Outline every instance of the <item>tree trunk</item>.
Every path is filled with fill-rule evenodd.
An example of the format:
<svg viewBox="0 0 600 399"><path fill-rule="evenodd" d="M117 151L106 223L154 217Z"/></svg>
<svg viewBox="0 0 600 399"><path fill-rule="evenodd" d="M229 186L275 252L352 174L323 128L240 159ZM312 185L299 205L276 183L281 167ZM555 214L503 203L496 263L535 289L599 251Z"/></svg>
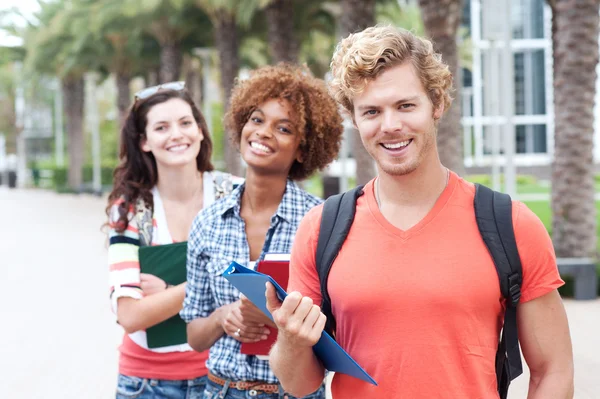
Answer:
<svg viewBox="0 0 600 399"><path fill-rule="evenodd" d="M232 89L239 70L239 42L237 26L234 17L226 12L222 12L217 17L217 21L215 29L215 41L219 52L220 72L221 86L223 91L224 113L228 108ZM228 172L238 176L243 175L237 143L231 143L229 132L225 131L223 139L226 168Z"/></svg>
<svg viewBox="0 0 600 399"><path fill-rule="evenodd" d="M119 132L122 127L126 118L129 107L132 102L130 89L129 85L131 79L129 73L125 72L121 72L117 71L116 75L117 97L117 104L119 119Z"/></svg>
<svg viewBox="0 0 600 399"><path fill-rule="evenodd" d="M462 0L418 0L426 32L433 42L435 51L441 54L444 62L448 64L453 77L455 99L450 108L439 122L437 140L439 154L442 164L460 175L464 175L463 133L461 127L461 120L460 98L462 86L459 71L458 51L456 42L456 38L461 19L463 6Z"/></svg>
<svg viewBox="0 0 600 399"><path fill-rule="evenodd" d="M155 70L149 70L146 72L144 85L146 86L144 87L150 87L155 86L159 84L160 68L160 67Z"/></svg>
<svg viewBox="0 0 600 399"><path fill-rule="evenodd" d="M185 73L186 88L190 94L195 104L199 107L201 107L202 101L202 77L200 67L200 62L198 59L189 57L184 57L184 65L186 66Z"/></svg>
<svg viewBox="0 0 600 399"><path fill-rule="evenodd" d="M82 188L83 180L82 172L84 159L83 119L84 101L84 81L82 76L77 78L67 78L63 80L63 86L64 108L67 119L66 125L68 141L69 166L68 175L68 184L70 189L80 192Z"/></svg>
<svg viewBox="0 0 600 399"><path fill-rule="evenodd" d="M298 54L299 48L293 25L293 0L273 0L266 9L267 22L268 26L268 34L269 48L273 63L284 62L296 63L298 59Z"/></svg>
<svg viewBox="0 0 600 399"><path fill-rule="evenodd" d="M179 80L182 60L182 52L179 43L173 43L169 42L161 45L160 60L160 83L165 83Z"/></svg>
<svg viewBox="0 0 600 399"><path fill-rule="evenodd" d="M593 153L595 85L597 77L596 68L599 61L598 37L599 33L599 0L555 0L553 10L553 17L555 25L554 60L555 151L552 167L552 186L553 238L556 254L561 257L577 257L596 256L596 212L594 196Z"/></svg>
<svg viewBox="0 0 600 399"><path fill-rule="evenodd" d="M342 13L340 19L343 37L347 36L351 33L355 33L375 24L375 0L342 0ZM374 162L371 156L365 149L357 129L353 127L347 133L346 137L349 141L351 152L355 160L356 168L356 184L358 185L366 183L376 175L376 171Z"/></svg>

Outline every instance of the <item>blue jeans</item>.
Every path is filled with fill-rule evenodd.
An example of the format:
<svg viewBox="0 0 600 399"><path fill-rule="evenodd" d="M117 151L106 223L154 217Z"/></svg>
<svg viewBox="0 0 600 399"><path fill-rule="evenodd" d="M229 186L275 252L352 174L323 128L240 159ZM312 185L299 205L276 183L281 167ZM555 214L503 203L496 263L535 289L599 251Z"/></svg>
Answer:
<svg viewBox="0 0 600 399"><path fill-rule="evenodd" d="M116 399L130 399L134 398L139 399L202 399L207 381L207 377L205 376L189 380L168 380L148 379L126 376L119 374L116 395Z"/></svg>
<svg viewBox="0 0 600 399"><path fill-rule="evenodd" d="M206 384L206 388L203 399L299 399L289 394L285 393L281 387L279 393L266 393L258 391L248 390L241 390L229 388L230 381L227 381L224 386L219 385L208 380ZM307 396L303 397L303 399L325 399L325 387L323 384L317 391Z"/></svg>

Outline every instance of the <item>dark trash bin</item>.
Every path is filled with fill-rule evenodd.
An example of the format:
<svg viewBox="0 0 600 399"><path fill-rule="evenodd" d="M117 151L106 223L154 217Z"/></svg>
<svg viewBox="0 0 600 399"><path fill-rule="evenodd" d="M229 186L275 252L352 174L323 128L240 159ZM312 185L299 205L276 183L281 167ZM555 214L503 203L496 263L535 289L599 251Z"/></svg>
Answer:
<svg viewBox="0 0 600 399"><path fill-rule="evenodd" d="M11 188L16 188L17 184L17 175L16 171L8 171L8 187Z"/></svg>

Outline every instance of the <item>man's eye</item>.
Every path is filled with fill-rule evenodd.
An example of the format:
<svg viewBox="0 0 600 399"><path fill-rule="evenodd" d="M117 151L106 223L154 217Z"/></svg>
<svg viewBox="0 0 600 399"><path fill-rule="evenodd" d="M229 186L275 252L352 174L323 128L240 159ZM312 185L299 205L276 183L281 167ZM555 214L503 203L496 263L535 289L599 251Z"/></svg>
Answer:
<svg viewBox="0 0 600 399"><path fill-rule="evenodd" d="M368 110L362 115L372 116L377 114L377 110Z"/></svg>
<svg viewBox="0 0 600 399"><path fill-rule="evenodd" d="M262 121L261 119L257 117L254 117L250 119L255 123L261 123Z"/></svg>
<svg viewBox="0 0 600 399"><path fill-rule="evenodd" d="M408 104L403 104L399 107L402 109L407 109L412 108L416 105L415 104L407 103Z"/></svg>

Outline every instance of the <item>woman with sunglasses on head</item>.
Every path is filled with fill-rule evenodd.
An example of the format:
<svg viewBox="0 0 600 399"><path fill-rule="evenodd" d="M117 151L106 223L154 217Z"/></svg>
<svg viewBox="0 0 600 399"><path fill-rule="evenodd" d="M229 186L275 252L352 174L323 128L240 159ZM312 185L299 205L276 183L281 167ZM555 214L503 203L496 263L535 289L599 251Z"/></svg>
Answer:
<svg viewBox="0 0 600 399"><path fill-rule="evenodd" d="M186 343L149 348L145 330L178 314L184 298L185 283L172 287L158 277L140 272L138 250L140 246L169 244L186 241L192 221L199 211L230 191L232 184L231 176L214 171L210 161L212 145L205 120L184 87L184 82L172 82L142 90L136 96L121 132L120 164L114 171L114 187L109 197L107 210L110 230L109 261L110 269L111 302L119 324L126 330L120 350L118 386L116 398L199 398L203 394L207 372L205 364L208 354L195 352Z"/></svg>
<svg viewBox="0 0 600 399"><path fill-rule="evenodd" d="M294 398L284 392L269 366L268 357L242 354L240 344L265 340L273 323L235 289L221 274L232 261L251 267L267 253L289 253L299 222L306 213L321 201L298 187L294 181L305 179L334 160L339 150L343 129L337 106L328 93L324 81L312 77L308 71L288 64L259 68L246 80L237 82L232 93L226 124L247 166L245 182L225 198L204 209L193 222L188 245L188 283L181 317L187 322L188 343L198 351L210 349L207 365L209 372L205 398L233 399L251 397L263 399ZM325 398L324 386L306 398Z"/></svg>

